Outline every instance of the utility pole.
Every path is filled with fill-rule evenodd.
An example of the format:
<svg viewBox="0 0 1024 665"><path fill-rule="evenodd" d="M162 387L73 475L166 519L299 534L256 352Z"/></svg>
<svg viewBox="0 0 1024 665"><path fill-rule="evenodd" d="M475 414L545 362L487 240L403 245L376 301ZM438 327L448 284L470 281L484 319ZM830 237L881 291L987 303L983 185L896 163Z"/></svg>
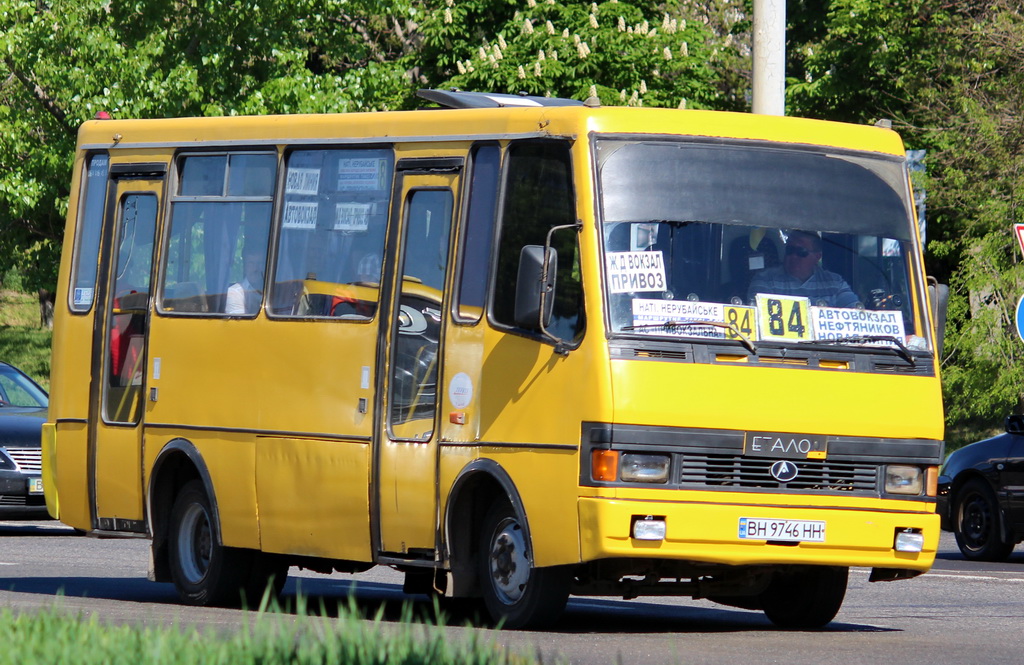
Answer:
<svg viewBox="0 0 1024 665"><path fill-rule="evenodd" d="M752 109L755 114L778 115L785 115L785 0L753 0L753 98Z"/></svg>

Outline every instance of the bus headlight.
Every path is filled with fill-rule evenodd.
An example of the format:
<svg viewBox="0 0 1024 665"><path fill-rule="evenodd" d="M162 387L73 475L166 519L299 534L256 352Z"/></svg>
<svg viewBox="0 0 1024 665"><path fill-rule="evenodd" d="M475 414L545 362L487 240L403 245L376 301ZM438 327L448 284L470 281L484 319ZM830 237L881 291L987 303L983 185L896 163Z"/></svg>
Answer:
<svg viewBox="0 0 1024 665"><path fill-rule="evenodd" d="M887 465L885 473L885 493L916 495L921 494L923 487L923 474L920 467L905 465Z"/></svg>
<svg viewBox="0 0 1024 665"><path fill-rule="evenodd" d="M670 460L669 455L659 455L628 453L622 453L620 461L620 480L628 482L653 483L667 483L669 474Z"/></svg>

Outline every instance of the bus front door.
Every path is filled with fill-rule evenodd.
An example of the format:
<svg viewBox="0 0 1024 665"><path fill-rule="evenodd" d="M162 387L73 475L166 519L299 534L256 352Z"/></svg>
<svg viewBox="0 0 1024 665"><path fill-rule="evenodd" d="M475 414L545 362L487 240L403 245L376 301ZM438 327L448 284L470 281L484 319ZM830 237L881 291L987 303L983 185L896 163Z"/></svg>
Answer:
<svg viewBox="0 0 1024 665"><path fill-rule="evenodd" d="M93 528L98 530L145 533L141 460L148 321L152 271L162 178L146 172L162 165L140 165L134 173L131 165L115 165L111 170L111 193L104 235L105 248L101 256L110 258L100 264L101 283L98 303L102 306L95 329L92 353L92 384L90 390L89 440L90 488Z"/></svg>
<svg viewBox="0 0 1024 665"><path fill-rule="evenodd" d="M437 448L440 372L447 294L449 251L456 187L461 160L454 164L441 160L427 172L422 160L400 160L397 166L396 199L403 202L396 218L400 223L392 235L390 264L394 267L385 362L378 374L384 384L380 390L380 434L376 438L376 502L380 553L385 557L433 560L438 528ZM402 171L404 166L411 161L417 168Z"/></svg>

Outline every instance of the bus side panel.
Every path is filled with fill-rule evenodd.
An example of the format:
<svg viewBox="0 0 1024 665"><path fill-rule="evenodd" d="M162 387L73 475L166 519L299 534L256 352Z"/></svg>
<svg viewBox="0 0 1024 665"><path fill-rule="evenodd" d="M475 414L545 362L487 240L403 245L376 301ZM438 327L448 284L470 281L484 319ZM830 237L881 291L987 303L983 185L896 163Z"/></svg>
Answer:
<svg viewBox="0 0 1024 665"><path fill-rule="evenodd" d="M269 552L297 554L324 558L369 561L372 557L370 545L368 487L370 448L368 443L261 437L256 442L256 490L259 497L259 516L262 550Z"/></svg>
<svg viewBox="0 0 1024 665"><path fill-rule="evenodd" d="M522 500L530 533L535 565L540 567L576 563L580 561L579 540L567 536L578 533L577 490L579 467L577 451L563 450L484 450L485 455L493 459L509 473Z"/></svg>
<svg viewBox="0 0 1024 665"><path fill-rule="evenodd" d="M53 481L55 490L53 494L52 508L58 508L58 512L55 516L64 523L78 529L87 530L92 528L88 488L87 459L87 427L85 423L76 422L56 424L54 440L48 444L50 460L44 472L44 484L46 473L52 474L48 479ZM47 491L47 504L51 505L51 492Z"/></svg>
<svg viewBox="0 0 1024 665"><path fill-rule="evenodd" d="M155 316L151 329L150 363L159 361L159 371L150 371L150 386L157 389L157 401L148 400L146 422L173 426L176 423L221 430L223 433L205 435L199 441L189 431L181 435L200 447L207 436L246 441L245 450L238 450L238 459L212 445L213 456L201 449L212 476L225 478L230 496L222 501L220 494L225 491L217 481L220 518L226 544L308 555L310 551L339 547L338 557L365 560L369 532L368 498L369 461L367 449L372 431L372 412L360 410L360 397L371 403L377 325L350 321L267 321L261 313L256 320ZM343 506L319 531L301 530L333 512L334 507ZM257 480L257 447L261 463ZM327 533L333 544L317 536Z"/></svg>
<svg viewBox="0 0 1024 665"><path fill-rule="evenodd" d="M43 484L48 504L59 508L58 519L72 527L87 530L92 528L89 495L87 428L86 422L89 416L89 389L91 381L91 356L93 333L93 317L98 305L94 303L90 312L72 315L69 309L69 294L80 201L84 153L79 152L75 159L69 205L54 311L48 420L55 425L53 438L46 456L44 473L52 482Z"/></svg>
<svg viewBox="0 0 1024 665"><path fill-rule="evenodd" d="M490 330L488 350L485 355L481 394L481 438L482 442L574 446L570 449L536 449L497 448L484 451L509 473L523 501L531 533L535 562L539 566L575 563L580 560L578 542L564 535L578 533L577 509L579 466L578 457L582 421L608 416L607 375L601 371L607 365L595 360L595 355L603 352L588 341L567 356L558 356L550 345Z"/></svg>
<svg viewBox="0 0 1024 665"><path fill-rule="evenodd" d="M144 435L144 447L145 487L151 487L151 477L154 461L167 443L176 440L186 440L196 448L209 475L213 486L213 498L220 523L223 544L232 547L258 549L260 544L257 520L257 508L255 488L255 438L252 434L215 431L207 432L192 430L173 431L161 428L157 431L150 429Z"/></svg>

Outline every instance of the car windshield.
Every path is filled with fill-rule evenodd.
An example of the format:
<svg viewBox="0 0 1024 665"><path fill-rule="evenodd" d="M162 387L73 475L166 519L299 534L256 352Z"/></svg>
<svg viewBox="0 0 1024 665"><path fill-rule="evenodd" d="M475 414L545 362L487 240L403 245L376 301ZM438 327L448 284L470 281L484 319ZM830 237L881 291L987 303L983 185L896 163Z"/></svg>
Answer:
<svg viewBox="0 0 1024 665"><path fill-rule="evenodd" d="M48 395L31 380L18 370L8 365L0 364L0 408L11 407L22 407L35 408L48 407Z"/></svg>
<svg viewBox="0 0 1024 665"><path fill-rule="evenodd" d="M691 141L603 140L596 141L603 226L606 294L612 333L676 337L805 343L884 345L916 350L928 349L918 295L912 288L913 224L904 165L896 158L758 145L703 144Z"/></svg>

